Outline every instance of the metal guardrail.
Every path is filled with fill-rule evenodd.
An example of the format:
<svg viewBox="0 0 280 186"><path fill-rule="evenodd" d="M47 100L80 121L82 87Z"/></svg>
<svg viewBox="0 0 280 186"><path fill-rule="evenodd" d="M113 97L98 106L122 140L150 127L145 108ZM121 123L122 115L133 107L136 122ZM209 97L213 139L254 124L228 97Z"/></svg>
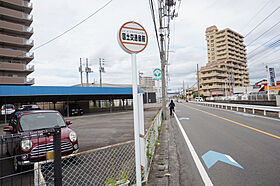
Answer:
<svg viewBox="0 0 280 186"><path fill-rule="evenodd" d="M258 110L263 111L263 115L266 116L267 114L267 112L274 112L278 113L278 117L280 118L280 107L274 107L264 106L252 105L234 104L223 103L205 102L200 102L190 101L193 103L197 103L201 104L205 106L209 106L219 108L223 108L233 110L233 108L236 108L236 111L239 111L239 109L243 109L243 112L246 112L247 108L248 109L252 110L252 114L255 114L257 109Z"/></svg>

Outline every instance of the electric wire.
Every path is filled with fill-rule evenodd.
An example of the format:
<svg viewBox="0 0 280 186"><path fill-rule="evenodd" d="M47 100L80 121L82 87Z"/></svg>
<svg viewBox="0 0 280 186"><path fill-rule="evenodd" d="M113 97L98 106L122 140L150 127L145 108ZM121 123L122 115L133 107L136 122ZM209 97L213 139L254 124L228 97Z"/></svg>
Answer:
<svg viewBox="0 0 280 186"><path fill-rule="evenodd" d="M113 0L108 1L105 5L104 5L91 14L87 17L73 26L57 36L40 45L39 46L34 48L29 51L30 52L32 52L40 48L41 48L61 37L72 30L80 25L95 15L100 11L110 4ZM24 54L26 53L22 54L16 56L9 60L11 61L15 60L13 59L26 55Z"/></svg>
<svg viewBox="0 0 280 186"><path fill-rule="evenodd" d="M280 39L279 39L275 41L274 41L267 46L267 48L265 48L259 51L253 55L249 56L248 55L248 60L251 59L252 59L257 56L269 50L271 50L271 49L276 47L279 46L280 42Z"/></svg>
<svg viewBox="0 0 280 186"><path fill-rule="evenodd" d="M155 17L155 13L153 3L154 5L153 0L149 0L149 2L151 13L154 26L156 37L156 39L159 51L160 53L160 47L158 34L156 22Z"/></svg>
<svg viewBox="0 0 280 186"><path fill-rule="evenodd" d="M248 44L246 45L249 46L255 42L264 35L273 29L278 25L280 24L280 21L279 21L267 30L254 40Z"/></svg>
<svg viewBox="0 0 280 186"><path fill-rule="evenodd" d="M61 37L67 33L74 29L89 19L95 15L100 11L110 4L113 0L108 1L105 5L104 5L98 9L90 15L81 21L65 31L57 36L42 44L32 50L33 51L38 49L52 42Z"/></svg>
<svg viewBox="0 0 280 186"><path fill-rule="evenodd" d="M253 17L252 15L252 17L248 22L245 26L244 24L244 26L241 30L243 31L252 21L268 4L273 0L268 0L267 3L264 4L264 6L262 6L262 8L258 10L256 14L255 13Z"/></svg>
<svg viewBox="0 0 280 186"><path fill-rule="evenodd" d="M264 22L277 11L280 7L279 5L276 9L267 16L258 24L250 31L248 31L250 32L246 34L245 37L245 38L249 35L256 29Z"/></svg>
<svg viewBox="0 0 280 186"><path fill-rule="evenodd" d="M279 36L280 36L280 34L279 34L275 36L266 42L255 49L251 51L247 54L248 56L252 54L253 52L257 50L271 41Z"/></svg>

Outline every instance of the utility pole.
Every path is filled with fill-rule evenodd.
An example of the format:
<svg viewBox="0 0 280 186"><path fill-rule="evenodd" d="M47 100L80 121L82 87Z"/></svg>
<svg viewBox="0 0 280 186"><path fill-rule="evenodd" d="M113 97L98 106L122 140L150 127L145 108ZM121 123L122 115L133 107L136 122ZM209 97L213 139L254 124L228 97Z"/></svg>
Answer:
<svg viewBox="0 0 280 186"><path fill-rule="evenodd" d="M197 63L197 81L198 93L198 97L200 97L200 88L199 75L199 67Z"/></svg>
<svg viewBox="0 0 280 186"><path fill-rule="evenodd" d="M189 101L189 84L187 84L187 91L188 89L187 98L188 103Z"/></svg>
<svg viewBox="0 0 280 186"><path fill-rule="evenodd" d="M100 82L100 87L102 87L102 72L105 72L103 65L104 65L104 59L103 58L99 58L99 68Z"/></svg>
<svg viewBox="0 0 280 186"><path fill-rule="evenodd" d="M91 68L88 67L88 58L86 58L86 66L85 70L86 74L86 82L88 87L89 80L88 76L90 72L91 74L91 71L92 73Z"/></svg>
<svg viewBox="0 0 280 186"><path fill-rule="evenodd" d="M166 85L165 68L166 62L165 58L164 45L163 24L163 7L164 9L163 1L160 1L159 14L160 32L160 55L161 63L162 81L162 102L163 116L163 120L166 120Z"/></svg>
<svg viewBox="0 0 280 186"><path fill-rule="evenodd" d="M83 71L82 66L82 58L80 58L80 65L79 69L81 80L81 86L83 86L83 79L82 75Z"/></svg>

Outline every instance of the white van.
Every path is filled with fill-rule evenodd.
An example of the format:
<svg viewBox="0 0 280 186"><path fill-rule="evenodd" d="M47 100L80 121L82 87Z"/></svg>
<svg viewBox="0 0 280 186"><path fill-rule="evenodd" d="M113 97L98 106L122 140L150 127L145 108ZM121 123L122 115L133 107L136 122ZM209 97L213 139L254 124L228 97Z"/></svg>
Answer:
<svg viewBox="0 0 280 186"><path fill-rule="evenodd" d="M203 100L203 98L201 97L197 97L196 96L195 101L200 102L204 101Z"/></svg>

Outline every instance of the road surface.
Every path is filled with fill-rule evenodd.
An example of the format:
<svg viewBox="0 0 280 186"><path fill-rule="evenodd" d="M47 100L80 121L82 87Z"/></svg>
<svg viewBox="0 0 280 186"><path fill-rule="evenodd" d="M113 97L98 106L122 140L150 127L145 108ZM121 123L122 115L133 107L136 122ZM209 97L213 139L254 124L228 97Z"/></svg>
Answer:
<svg viewBox="0 0 280 186"><path fill-rule="evenodd" d="M191 103L177 103L175 108L177 117L171 118L171 124L176 134L177 155L179 160L179 179L180 185L267 185L280 185L280 120L272 118L265 118L239 112L225 110L202 106ZM182 125L183 132L180 130L178 122ZM184 131L186 134L185 138L183 135Z"/></svg>

